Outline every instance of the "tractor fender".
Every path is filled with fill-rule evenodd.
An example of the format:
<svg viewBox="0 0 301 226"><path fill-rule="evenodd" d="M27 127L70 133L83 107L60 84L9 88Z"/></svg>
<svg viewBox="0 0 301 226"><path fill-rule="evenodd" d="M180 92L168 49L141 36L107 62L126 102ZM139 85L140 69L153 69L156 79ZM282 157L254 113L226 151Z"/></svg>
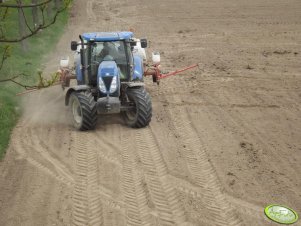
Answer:
<svg viewBox="0 0 301 226"><path fill-rule="evenodd" d="M125 85L130 88L135 87L143 87L146 85L142 82L121 82L121 84Z"/></svg>
<svg viewBox="0 0 301 226"><path fill-rule="evenodd" d="M70 95L74 92L89 90L90 90L90 87L87 85L80 85L76 86L69 88L66 94L65 99L65 105L68 106L69 104Z"/></svg>

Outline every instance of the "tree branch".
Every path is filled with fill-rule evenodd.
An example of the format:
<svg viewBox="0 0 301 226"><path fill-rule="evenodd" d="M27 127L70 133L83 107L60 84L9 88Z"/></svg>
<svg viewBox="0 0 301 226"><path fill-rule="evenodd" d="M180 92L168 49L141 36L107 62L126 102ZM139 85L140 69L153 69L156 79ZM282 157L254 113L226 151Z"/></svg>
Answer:
<svg viewBox="0 0 301 226"><path fill-rule="evenodd" d="M14 77L6 79L2 79L1 78L0 83L5 82L11 81L19 77L20 76L14 76Z"/></svg>
<svg viewBox="0 0 301 226"><path fill-rule="evenodd" d="M24 36L14 39L0 38L0 43L16 43L24 40L38 33L40 30L45 29L54 24L55 23L58 16L61 13L65 10L66 10L70 2L68 2L63 8L57 11L56 12L52 20L52 21L45 25L44 12L44 8L41 6L40 8L42 12L43 20L42 24L40 25L35 29L31 29L31 33L28 34Z"/></svg>
<svg viewBox="0 0 301 226"><path fill-rule="evenodd" d="M41 6L40 8L42 15L42 25L46 24L45 23L45 14L44 16L45 7Z"/></svg>
<svg viewBox="0 0 301 226"><path fill-rule="evenodd" d="M23 87L25 86L15 81L14 80L20 76L24 74L20 74L15 76L14 76L10 78L5 79L1 79L0 82L0 83L7 82L12 82L22 86Z"/></svg>
<svg viewBox="0 0 301 226"><path fill-rule="evenodd" d="M28 86L15 81L14 79L12 79L8 80L26 89L27 90L33 89L37 89L40 87L36 86Z"/></svg>
<svg viewBox="0 0 301 226"><path fill-rule="evenodd" d="M5 33L3 27L3 23L6 18L8 14L8 10L9 10L7 7L6 10L5 8L3 12L1 8L0 11L0 38L4 38L5 37Z"/></svg>
<svg viewBox="0 0 301 226"><path fill-rule="evenodd" d="M24 21L27 27L30 31L32 34L33 31L29 25L27 19L25 15L24 10L25 9L21 8L22 16L23 14ZM21 5L21 1L19 0L17 1L19 5Z"/></svg>
<svg viewBox="0 0 301 226"><path fill-rule="evenodd" d="M54 0L47 0L45 1L40 3L34 4L21 5L9 4L0 4L0 8L28 8L40 6L46 4L47 4L52 1Z"/></svg>
<svg viewBox="0 0 301 226"><path fill-rule="evenodd" d="M2 68L6 59L9 57L9 51L10 47L9 46L5 46L4 49L4 53L3 51L2 58L0 64L0 72Z"/></svg>
<svg viewBox="0 0 301 226"><path fill-rule="evenodd" d="M1 20L4 20L8 14L8 8L6 8L3 14L2 16L1 14Z"/></svg>
<svg viewBox="0 0 301 226"><path fill-rule="evenodd" d="M17 75L10 78L0 80L0 83L9 82L15 83L16 84L26 89L27 90L32 90L46 88L55 85L61 84L61 81L59 81L60 77L59 73L55 72L57 73L52 74L50 79L46 79L43 77L41 71L39 74L38 72L39 80L39 81L37 85L26 85L19 82L15 81L15 79L22 75L25 76L29 76L23 73Z"/></svg>
<svg viewBox="0 0 301 226"><path fill-rule="evenodd" d="M26 90L37 89L40 87L38 86L31 86L23 84L19 82L18 82L14 80L22 75L27 76L26 74L22 73L21 74L14 76L10 78L0 80L0 83L9 82L15 83L16 84L26 89Z"/></svg>

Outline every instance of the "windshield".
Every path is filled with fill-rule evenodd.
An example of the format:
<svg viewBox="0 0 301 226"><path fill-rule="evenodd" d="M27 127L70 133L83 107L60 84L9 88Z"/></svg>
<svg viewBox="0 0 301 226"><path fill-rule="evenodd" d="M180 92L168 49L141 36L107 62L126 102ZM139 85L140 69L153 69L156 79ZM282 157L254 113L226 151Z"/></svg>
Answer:
<svg viewBox="0 0 301 226"><path fill-rule="evenodd" d="M123 79L127 79L128 77L128 71L129 66L127 62L129 61L129 64L132 64L132 56L130 51L127 50L130 48L126 48L125 43L124 41L116 41L112 42L96 42L92 44L91 50L91 54L92 62L91 60L92 68L95 68L95 73L97 73L98 68L99 64L103 61L115 61L119 69L120 73L120 78ZM126 54L126 52L130 53L131 54Z"/></svg>

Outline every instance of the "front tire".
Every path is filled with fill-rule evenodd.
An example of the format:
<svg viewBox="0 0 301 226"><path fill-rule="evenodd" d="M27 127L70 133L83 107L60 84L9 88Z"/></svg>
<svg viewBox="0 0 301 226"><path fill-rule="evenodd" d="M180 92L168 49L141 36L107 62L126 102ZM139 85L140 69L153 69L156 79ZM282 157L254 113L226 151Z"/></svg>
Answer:
<svg viewBox="0 0 301 226"><path fill-rule="evenodd" d="M147 91L143 88L145 87L139 87L141 88L136 88L128 89L127 92L128 99L133 103L134 107L133 109L126 111L122 113L126 124L131 127L136 128L141 128L146 127L150 123L152 115L152 107L151 98Z"/></svg>
<svg viewBox="0 0 301 226"><path fill-rule="evenodd" d="M73 125L76 129L84 131L85 130L92 130L95 128L97 120L97 108L96 103L91 93L87 91L85 92L73 92L70 97L70 106L72 117L72 121Z"/></svg>

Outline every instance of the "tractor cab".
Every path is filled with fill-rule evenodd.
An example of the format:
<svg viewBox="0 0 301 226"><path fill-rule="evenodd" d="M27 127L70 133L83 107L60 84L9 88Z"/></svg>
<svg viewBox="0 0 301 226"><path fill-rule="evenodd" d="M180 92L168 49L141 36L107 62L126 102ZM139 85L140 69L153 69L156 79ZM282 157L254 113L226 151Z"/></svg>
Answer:
<svg viewBox="0 0 301 226"><path fill-rule="evenodd" d="M78 83L79 85L88 84L86 85L96 86L99 72L101 71L104 65L108 66L109 61L112 68L115 61L120 81L128 82L133 80L135 63L134 57L132 51L137 42L133 38L133 32L97 32L95 33L85 33L80 36L81 41L80 45L76 42L71 42L71 50L78 50L78 44L80 47L80 57L77 58L79 62L76 62L76 71ZM145 41L140 44L146 46L146 39ZM101 64L106 61L107 63Z"/></svg>

